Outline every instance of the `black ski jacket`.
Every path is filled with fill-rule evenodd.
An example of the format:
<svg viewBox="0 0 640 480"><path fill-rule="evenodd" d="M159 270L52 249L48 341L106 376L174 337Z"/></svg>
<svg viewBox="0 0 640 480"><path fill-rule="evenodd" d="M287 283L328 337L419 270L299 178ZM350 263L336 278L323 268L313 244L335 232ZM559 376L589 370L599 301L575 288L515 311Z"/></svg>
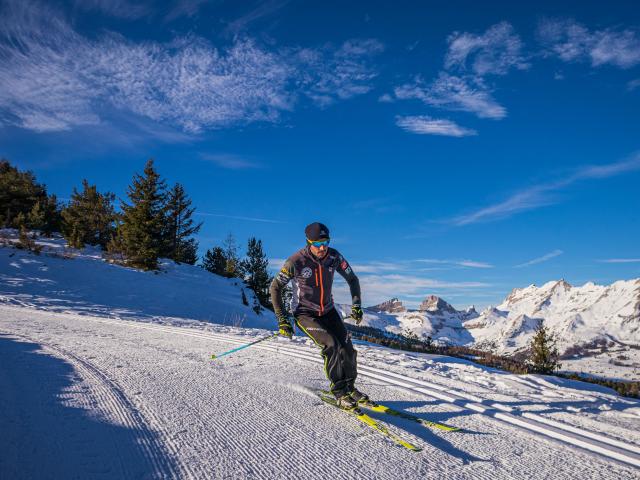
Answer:
<svg viewBox="0 0 640 480"><path fill-rule="evenodd" d="M293 280L293 296L291 308L293 315L308 314L319 316L323 315L334 308L332 293L332 284L335 271L341 274L347 282L350 288L353 304L361 305L361 294L359 281L349 264L337 250L330 248L324 258L318 260L306 246L287 259L283 267L273 280L270 287L270 293L275 312L277 316L283 315L282 291L289 281Z"/></svg>

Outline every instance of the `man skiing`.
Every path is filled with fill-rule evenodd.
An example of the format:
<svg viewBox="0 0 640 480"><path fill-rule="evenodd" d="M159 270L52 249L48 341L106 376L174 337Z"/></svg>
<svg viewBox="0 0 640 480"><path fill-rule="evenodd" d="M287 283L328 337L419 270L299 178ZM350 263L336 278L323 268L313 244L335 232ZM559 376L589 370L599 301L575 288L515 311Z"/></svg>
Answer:
<svg viewBox="0 0 640 480"><path fill-rule="evenodd" d="M278 323L280 335L291 338L294 332L292 323L283 310L282 291L289 281L293 280L294 293L291 308L297 324L321 349L326 374L331 383L331 391L336 398L339 407L348 410L356 408L359 402L367 402L369 397L356 389L354 385L357 375L356 351L342 319L334 306L331 290L335 271L341 274L349 285L352 298L352 308L351 317L359 324L363 317L359 282L351 267L338 251L328 246L330 241L329 230L323 223L315 222L305 228L307 245L287 259L283 267L270 285L270 293Z"/></svg>

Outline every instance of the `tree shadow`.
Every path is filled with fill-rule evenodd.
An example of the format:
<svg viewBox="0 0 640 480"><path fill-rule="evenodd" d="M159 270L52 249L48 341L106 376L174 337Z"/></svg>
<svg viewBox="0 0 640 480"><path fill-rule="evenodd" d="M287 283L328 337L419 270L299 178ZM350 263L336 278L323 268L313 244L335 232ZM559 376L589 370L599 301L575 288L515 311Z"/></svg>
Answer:
<svg viewBox="0 0 640 480"><path fill-rule="evenodd" d="M164 449L157 433L140 426L114 424L100 415L93 404L107 399L88 393L86 386L81 383L73 366L65 361L42 352L39 344L19 340L14 337L0 334L0 456L0 478L14 479L31 478L178 478L178 467Z"/></svg>

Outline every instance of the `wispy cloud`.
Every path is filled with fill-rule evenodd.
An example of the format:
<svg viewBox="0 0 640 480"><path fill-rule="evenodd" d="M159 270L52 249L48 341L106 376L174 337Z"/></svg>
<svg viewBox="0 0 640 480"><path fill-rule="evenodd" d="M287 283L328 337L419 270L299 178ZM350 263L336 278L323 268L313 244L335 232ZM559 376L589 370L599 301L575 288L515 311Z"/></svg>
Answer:
<svg viewBox="0 0 640 480"><path fill-rule="evenodd" d="M262 166L257 163L248 160L237 155L229 154L201 154L200 157L207 161L215 164L223 168L237 170L242 170L259 168Z"/></svg>
<svg viewBox="0 0 640 480"><path fill-rule="evenodd" d="M464 260L457 263L461 266L473 268L493 268L493 265L487 263L468 260Z"/></svg>
<svg viewBox="0 0 640 480"><path fill-rule="evenodd" d="M396 124L405 130L412 133L421 134L458 137L471 136L478 134L475 130L462 127L454 122L446 119L435 119L428 116L398 116L396 119Z"/></svg>
<svg viewBox="0 0 640 480"><path fill-rule="evenodd" d="M282 224L287 222L277 220L261 218L254 217L238 216L234 215L220 214L204 212L195 212L196 215L226 218L245 221L265 223Z"/></svg>
<svg viewBox="0 0 640 480"><path fill-rule="evenodd" d="M491 27L482 34L477 34L466 32L455 32L448 37L448 50L445 57L443 69L433 81L427 83L419 76L412 82L394 88L394 96L399 99L418 99L428 105L448 110L470 112L481 118L501 119L507 116L507 110L493 98L487 79L491 75L495 76L505 75L513 69L521 70L530 67L522 54L522 41L508 22L501 22Z"/></svg>
<svg viewBox="0 0 640 480"><path fill-rule="evenodd" d="M295 53L295 57L300 66L300 80L303 84L302 91L319 106L325 107L334 103L339 100L344 100L367 93L373 88L372 81L378 74L368 61L374 56L384 51L384 45L376 39L353 39L344 42L336 51L330 46L320 49L301 49Z"/></svg>
<svg viewBox="0 0 640 480"><path fill-rule="evenodd" d="M462 267L475 268L493 268L493 265L485 262L481 262L470 260L457 260L435 259L416 259L415 262L431 264L446 265L450 265Z"/></svg>
<svg viewBox="0 0 640 480"><path fill-rule="evenodd" d="M557 249L542 256L521 264L515 266L515 268L519 268L526 267L537 264L542 263L559 256L565 253L561 250Z"/></svg>
<svg viewBox="0 0 640 480"><path fill-rule="evenodd" d="M548 54L556 56L566 62L590 61L592 66L612 65L625 69L640 64L640 35L637 29L627 29L623 30L611 28L600 30L589 30L586 26L571 19L545 19L538 24L538 36Z"/></svg>
<svg viewBox="0 0 640 480"><path fill-rule="evenodd" d="M482 34L475 34L467 32L455 32L448 37L449 46L445 61L445 69L458 69L463 71L470 69L477 75L482 77L490 74L497 75L506 75L511 68L524 69L530 67L522 55L523 44L520 38L515 32L511 24L503 21L491 27Z"/></svg>
<svg viewBox="0 0 640 480"><path fill-rule="evenodd" d="M407 298L423 298L430 294L453 294L457 291L465 291L470 292L481 291L493 285L482 282L454 282L409 275L398 274L374 275L365 274L358 277L360 281L367 305L373 305L394 297ZM346 285L338 280L335 291L336 301L350 303L350 297Z"/></svg>
<svg viewBox="0 0 640 480"><path fill-rule="evenodd" d="M614 258L612 259L607 259L599 260L599 262L604 263L616 264L635 263L640 263L640 258Z"/></svg>
<svg viewBox="0 0 640 480"><path fill-rule="evenodd" d="M462 226L482 222L486 222L506 218L518 213L532 210L557 203L558 199L557 193L562 189L582 180L608 178L628 172L640 170L640 154L635 154L627 160L604 165L584 166L568 176L552 182L535 185L514 194L501 202L481 208L466 214L455 217L446 222L455 226Z"/></svg>
<svg viewBox="0 0 640 480"><path fill-rule="evenodd" d="M177 0L174 5L169 11L165 17L165 21L171 21L184 16L188 17L192 17L196 15L202 6L206 4L210 0Z"/></svg>
<svg viewBox="0 0 640 480"><path fill-rule="evenodd" d="M369 65L372 56L382 48L375 40L351 40L336 48L325 46L319 49L283 48L265 48L250 38L239 38L223 50L216 48L203 38L195 36L180 37L168 42L133 42L119 35L107 32L97 38L89 38L79 34L59 12L41 3L9 1L1 7L0 22L0 121L39 132L68 130L80 125L96 125L102 122L109 109L128 112L193 133L255 122L277 122L283 112L291 111L301 98L306 97L319 104L327 104L367 92L376 73Z"/></svg>
<svg viewBox="0 0 640 480"><path fill-rule="evenodd" d="M496 102L488 90L478 79L471 77L461 77L441 72L436 80L429 84L425 84L421 78L417 78L414 82L397 87L394 91L395 97L399 99L418 99L428 105L454 111L461 111L473 113L482 118L500 119L505 117L507 113L505 108Z"/></svg>
<svg viewBox="0 0 640 480"><path fill-rule="evenodd" d="M152 5L148 1L122 0L72 0L75 6L84 10L93 11L98 11L104 14L118 18L132 20L152 15L153 11Z"/></svg>
<svg viewBox="0 0 640 480"><path fill-rule="evenodd" d="M640 78L629 81L627 84L627 89L630 91L632 91L640 87Z"/></svg>
<svg viewBox="0 0 640 480"><path fill-rule="evenodd" d="M287 5L292 0L269 0L262 2L258 2L258 6L230 23L225 30L226 33L237 34L247 29L252 23L273 15Z"/></svg>
<svg viewBox="0 0 640 480"><path fill-rule="evenodd" d="M362 273L377 274L385 272L398 272L406 269L408 264L400 262L377 262L373 262L363 263L358 263L352 264L353 271L359 274Z"/></svg>
<svg viewBox="0 0 640 480"><path fill-rule="evenodd" d="M350 205L351 208L359 211L374 212L382 214L398 212L403 210L402 206L395 203L389 198L384 197L382 198L372 198L358 201Z"/></svg>

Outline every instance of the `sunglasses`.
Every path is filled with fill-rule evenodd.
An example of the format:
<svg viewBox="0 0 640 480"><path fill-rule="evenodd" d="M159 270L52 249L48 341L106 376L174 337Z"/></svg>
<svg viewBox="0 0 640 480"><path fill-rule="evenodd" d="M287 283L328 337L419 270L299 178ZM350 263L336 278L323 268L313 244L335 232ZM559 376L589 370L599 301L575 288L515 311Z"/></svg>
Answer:
<svg viewBox="0 0 640 480"><path fill-rule="evenodd" d="M330 242L329 238L325 240L321 241L313 241L307 240L309 244L309 245L313 246L317 248L323 246L328 246Z"/></svg>

